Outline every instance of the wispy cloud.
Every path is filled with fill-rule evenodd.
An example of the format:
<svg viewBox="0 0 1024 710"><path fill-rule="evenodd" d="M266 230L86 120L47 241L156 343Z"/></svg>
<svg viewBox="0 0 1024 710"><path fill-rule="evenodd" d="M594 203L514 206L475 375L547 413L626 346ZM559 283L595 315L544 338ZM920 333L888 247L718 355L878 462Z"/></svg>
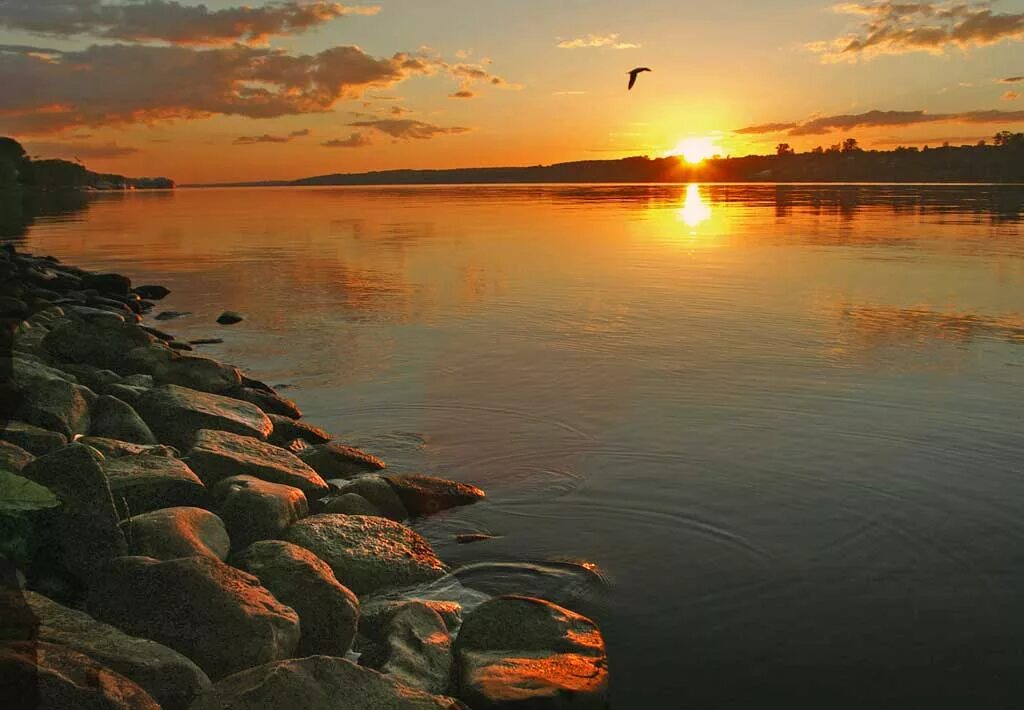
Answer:
<svg viewBox="0 0 1024 710"><path fill-rule="evenodd" d="M621 42L619 33L603 34L589 34L580 37L568 39L557 38L557 47L563 49L600 48L604 47L618 50L640 48L640 44L622 41Z"/></svg>
<svg viewBox="0 0 1024 710"><path fill-rule="evenodd" d="M127 146L122 146L112 141L102 143L50 141L32 141L26 144L26 148L29 154L47 157L74 159L114 159L127 157L141 152L138 148Z"/></svg>
<svg viewBox="0 0 1024 710"><path fill-rule="evenodd" d="M1022 95L1017 91L1009 90L1002 94L1001 99L1005 101L1013 101L1019 99Z"/></svg>
<svg viewBox="0 0 1024 710"><path fill-rule="evenodd" d="M330 148L357 148L370 145L372 142L365 134L358 132L353 132L348 138L331 140L321 143L322 146Z"/></svg>
<svg viewBox="0 0 1024 710"><path fill-rule="evenodd" d="M295 35L346 15L375 15L381 9L377 6L352 6L327 0L279 0L256 7L242 6L213 10L204 5L184 5L174 0L148 0L126 4L89 0L4 0L0 5L0 26L46 35L65 36L83 35L136 42L155 41L186 45L222 45L234 43L262 43L272 36Z"/></svg>
<svg viewBox="0 0 1024 710"><path fill-rule="evenodd" d="M1024 12L1001 13L994 11L989 3L982 4L926 2L902 2L894 0L870 3L843 3L833 6L834 12L862 17L861 24L852 32L828 41L815 42L808 45L809 50L821 54L824 61L855 61L861 58L869 59L878 55L917 52L941 53L950 47L965 49L1024 38Z"/></svg>
<svg viewBox="0 0 1024 710"><path fill-rule="evenodd" d="M449 98L466 99L471 99L476 96L474 92L468 89L461 89L449 95Z"/></svg>
<svg viewBox="0 0 1024 710"><path fill-rule="evenodd" d="M1013 76L1011 77L1007 77L1000 80L999 79L1000 83L1011 84L1020 83L1024 82L1024 76Z"/></svg>
<svg viewBox="0 0 1024 710"><path fill-rule="evenodd" d="M779 133L797 127L797 123L769 123L754 125L733 131L738 134L751 135Z"/></svg>
<svg viewBox="0 0 1024 710"><path fill-rule="evenodd" d="M784 134L792 136L825 135L830 133L857 128L892 126L907 126L932 123L991 124L1013 124L1024 123L1024 111L1006 111L995 109L988 109L954 113L940 113L932 114L923 110L901 111L886 111L874 110L862 113L815 117L799 123L771 123L737 129L733 133L742 134Z"/></svg>
<svg viewBox="0 0 1024 710"><path fill-rule="evenodd" d="M235 139L232 143L235 145L277 144L288 143L297 138L309 136L312 132L308 129L303 129L294 131L286 135L274 135L266 134L254 136L242 136Z"/></svg>
<svg viewBox="0 0 1024 710"><path fill-rule="evenodd" d="M444 127L413 119L379 119L353 122L348 125L356 127L363 127L370 128L400 140L419 139L428 139L441 135L451 135L465 133L472 129L460 126Z"/></svg>

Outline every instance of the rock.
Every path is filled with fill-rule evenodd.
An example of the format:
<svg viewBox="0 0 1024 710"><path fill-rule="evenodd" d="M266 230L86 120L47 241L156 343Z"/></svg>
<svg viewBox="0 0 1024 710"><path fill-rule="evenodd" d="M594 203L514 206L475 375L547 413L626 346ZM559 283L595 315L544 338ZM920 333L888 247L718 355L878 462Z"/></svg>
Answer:
<svg viewBox="0 0 1024 710"><path fill-rule="evenodd" d="M107 395L103 395L96 400L91 413L91 420L89 432L90 436L104 437L144 445L153 445L158 443L154 434L134 409L130 405L115 397Z"/></svg>
<svg viewBox="0 0 1024 710"><path fill-rule="evenodd" d="M305 448L298 455L324 478L346 478L360 473L371 472L384 469L386 465L379 458L355 448L331 442Z"/></svg>
<svg viewBox="0 0 1024 710"><path fill-rule="evenodd" d="M159 560L170 560L201 555L224 561L230 552L231 542L225 526L218 516L204 509L192 507L178 507L161 509L133 516L120 524L129 545L130 554L153 558Z"/></svg>
<svg viewBox="0 0 1024 710"><path fill-rule="evenodd" d="M260 581L278 600L294 609L299 614L301 633L299 652L302 656L319 654L343 657L350 647L359 623L359 604L354 594L338 582L330 567L310 551L287 542L267 540L255 543L232 558L232 564L256 576Z"/></svg>
<svg viewBox="0 0 1024 710"><path fill-rule="evenodd" d="M65 435L42 428L22 421L13 420L0 424L0 439L10 442L36 456L43 456L63 447L69 442Z"/></svg>
<svg viewBox="0 0 1024 710"><path fill-rule="evenodd" d="M393 474L383 477L394 489L409 512L415 515L428 515L453 507L471 504L485 497L484 491L473 486L454 481L418 474L407 474L397 475Z"/></svg>
<svg viewBox="0 0 1024 710"><path fill-rule="evenodd" d="M196 434L194 446L184 459L208 486L214 485L222 479L235 475L249 475L266 481L296 487L308 495L319 496L329 490L326 482L313 470L291 453L255 438L212 429L203 429Z"/></svg>
<svg viewBox="0 0 1024 710"><path fill-rule="evenodd" d="M87 596L87 608L98 618L134 635L142 635L176 650L192 660L214 680L260 664L292 656L299 640L299 617L292 609L281 604L252 576L209 557L199 556L165 561L142 557L124 557L111 561L94 581Z"/></svg>
<svg viewBox="0 0 1024 710"><path fill-rule="evenodd" d="M101 273L97 274L86 274L81 279L81 289L94 289L102 293L126 296L131 292L131 284L130 279L122 275L114 273Z"/></svg>
<svg viewBox="0 0 1024 710"><path fill-rule="evenodd" d="M278 538L291 524L308 515L309 511L305 494L298 488L269 482L249 476L233 476L218 482L213 492L219 514L224 521L236 549L243 548L256 541Z"/></svg>
<svg viewBox="0 0 1024 710"><path fill-rule="evenodd" d="M164 508L189 507L209 507L209 495L207 489L195 473L182 461L169 455L145 451L134 454L107 458L102 465L118 510L126 517ZM83 439L83 443L91 444L95 440Z"/></svg>
<svg viewBox="0 0 1024 710"><path fill-rule="evenodd" d="M103 369L90 365L69 363L61 366L64 371L71 374L82 384L97 392L105 392L107 387L122 382L121 376L110 370Z"/></svg>
<svg viewBox="0 0 1024 710"><path fill-rule="evenodd" d="M90 408L96 399L95 393L88 389L71 381L75 377L23 357L14 357L12 364L12 381L19 393L19 402L15 410L15 416L20 420L60 433L69 439L76 434L87 434L90 423Z"/></svg>
<svg viewBox="0 0 1024 710"><path fill-rule="evenodd" d="M402 686L388 677L370 669L360 667L344 659L325 656L314 656L307 658L282 661L250 669L224 679L196 701L190 710L263 710L267 708L301 708L305 710L458 710L465 707L453 699L433 696Z"/></svg>
<svg viewBox="0 0 1024 710"><path fill-rule="evenodd" d="M137 410L162 443L167 443L183 449L191 447L198 431L205 429L216 429L265 440L272 430L272 424L265 414L252 404L233 399L173 385L166 385L148 390L140 396L136 404Z"/></svg>
<svg viewBox="0 0 1024 710"><path fill-rule="evenodd" d="M294 439L301 439L312 445L326 443L331 439L330 435L322 429L292 418L273 413L266 413L273 425L273 430L268 440L275 445L286 449Z"/></svg>
<svg viewBox="0 0 1024 710"><path fill-rule="evenodd" d="M455 540L457 544L468 544L496 539L498 538L498 536L486 533L464 533L455 535Z"/></svg>
<svg viewBox="0 0 1024 710"><path fill-rule="evenodd" d="M136 348L129 352L126 359L131 368L151 375L156 384L177 385L200 391L218 394L237 387L242 377L237 368L202 356L184 354L160 342L143 347Z"/></svg>
<svg viewBox="0 0 1024 710"><path fill-rule="evenodd" d="M384 517L379 509L360 495L353 493L347 493L340 496L330 498L324 501L319 511L323 513L353 515L378 516Z"/></svg>
<svg viewBox="0 0 1024 710"><path fill-rule="evenodd" d="M476 710L492 710L507 708L589 708L604 710L608 702L608 679L607 660L603 638L594 623L585 617L545 601L523 597L499 597L484 603L466 617L455 643L456 674L459 697Z"/></svg>
<svg viewBox="0 0 1024 710"><path fill-rule="evenodd" d="M201 338L188 341L189 344L195 346L208 345L221 344L225 341L221 338Z"/></svg>
<svg viewBox="0 0 1024 710"><path fill-rule="evenodd" d="M155 386L153 375L137 373L124 377L121 384L128 386L144 389L149 389Z"/></svg>
<svg viewBox="0 0 1024 710"><path fill-rule="evenodd" d="M78 439L79 442L87 445L97 450L107 458L117 458L144 454L156 457L164 457L175 458L179 456L179 452L172 447L160 444L152 445L143 445L102 437L85 436Z"/></svg>
<svg viewBox="0 0 1024 710"><path fill-rule="evenodd" d="M30 311L28 306L24 301L17 298L6 296L0 296L0 317L8 318L23 319L28 317Z"/></svg>
<svg viewBox="0 0 1024 710"><path fill-rule="evenodd" d="M433 694L441 694L447 692L452 665L452 643L446 625L438 613L425 604L410 601L394 614L385 631L387 657L380 670L408 687L418 689Z"/></svg>
<svg viewBox="0 0 1024 710"><path fill-rule="evenodd" d="M194 663L179 653L155 642L127 635L114 627L98 621L83 612L67 608L35 592L25 591L25 599L39 622L38 639L43 642L61 645L85 655L136 683L152 696L166 710L184 710L198 694L210 687L209 678Z"/></svg>
<svg viewBox="0 0 1024 710"><path fill-rule="evenodd" d="M383 477L372 475L355 478L348 481L336 481L337 488L342 497L348 494L356 494L370 502L379 512L374 513L398 522L410 518L409 512L392 486ZM328 505L333 505L334 498ZM344 512L343 510L327 512Z"/></svg>
<svg viewBox="0 0 1024 710"><path fill-rule="evenodd" d="M240 386L223 392L227 396L231 396L256 405L267 414L274 414L296 420L302 416L301 412L295 403L276 394L257 389Z"/></svg>
<svg viewBox="0 0 1024 710"><path fill-rule="evenodd" d="M153 327L144 325L139 326L146 332L165 342L170 342L175 340L174 336L170 334Z"/></svg>
<svg viewBox="0 0 1024 710"><path fill-rule="evenodd" d="M244 317L236 312L232 311L224 311L217 319L217 323L221 325L232 325L243 321Z"/></svg>
<svg viewBox="0 0 1024 710"><path fill-rule="evenodd" d="M0 646L0 676L3 680L4 694L4 707L13 710L62 710L66 709L101 710L161 710L155 700L138 685L121 675L101 665L87 656L64 646L42 642L19 642Z"/></svg>
<svg viewBox="0 0 1024 710"><path fill-rule="evenodd" d="M440 616L449 634L455 634L462 624L462 607L459 602L424 599L393 600L386 599L364 599L361 605L359 632L362 636L375 640L384 639L391 620L408 604L422 605L428 607Z"/></svg>
<svg viewBox="0 0 1024 710"><path fill-rule="evenodd" d="M180 318L192 315L192 313L187 311L178 311L170 310L168 311L162 311L155 316L155 319L160 321L171 320Z"/></svg>
<svg viewBox="0 0 1024 710"><path fill-rule="evenodd" d="M8 441L4 441L0 440L0 469L16 473L20 471L35 458L32 454L18 446Z"/></svg>
<svg viewBox="0 0 1024 710"><path fill-rule="evenodd" d="M34 460L23 469L22 474L27 478L52 490L64 504L54 524L54 533L58 556L66 568L83 579L89 579L98 567L108 560L126 553L127 545L118 526L118 517L105 474L90 449L82 444L72 444Z"/></svg>
<svg viewBox="0 0 1024 710"><path fill-rule="evenodd" d="M137 403L140 396L145 393L147 388L141 388L120 383L106 387L105 394L118 398L134 407Z"/></svg>
<svg viewBox="0 0 1024 710"><path fill-rule="evenodd" d="M284 539L308 549L325 561L331 568L338 580L358 595L363 595L385 587L401 587L436 579L444 575L445 569L427 541L410 529L398 523L380 517L326 514L301 519L284 533Z"/></svg>
<svg viewBox="0 0 1024 710"><path fill-rule="evenodd" d="M193 351L192 346L186 343L177 341L168 342L168 346L173 349L179 351L188 352ZM185 382L181 384L189 384ZM218 389L213 391L219 391Z"/></svg>
<svg viewBox="0 0 1024 710"><path fill-rule="evenodd" d="M157 340L134 323L126 323L120 315L102 311L102 317L92 316L82 319L80 309L76 309L77 319L60 321L43 339L43 345L54 357L64 362L86 364L128 375L134 370L129 367L128 354L135 349L152 345Z"/></svg>
<svg viewBox="0 0 1024 710"><path fill-rule="evenodd" d="M136 294L143 299L152 300L161 300L170 294L170 290L161 285L142 285L137 286L133 289Z"/></svg>

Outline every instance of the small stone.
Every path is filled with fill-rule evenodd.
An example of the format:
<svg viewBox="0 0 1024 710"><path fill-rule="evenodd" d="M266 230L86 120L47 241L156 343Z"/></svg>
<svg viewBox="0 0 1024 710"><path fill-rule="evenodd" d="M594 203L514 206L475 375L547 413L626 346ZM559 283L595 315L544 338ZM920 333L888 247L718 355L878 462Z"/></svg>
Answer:
<svg viewBox="0 0 1024 710"><path fill-rule="evenodd" d="M259 389L241 386L225 390L223 394L254 404L269 415L273 414L297 420L302 416L300 409L293 401Z"/></svg>
<svg viewBox="0 0 1024 710"><path fill-rule="evenodd" d="M484 491L474 486L450 480L418 474L394 474L383 477L392 486L407 509L414 515L427 515L451 508L471 504L485 497Z"/></svg>
<svg viewBox="0 0 1024 710"><path fill-rule="evenodd" d="M144 299L153 300L161 300L171 293L169 289L161 285L141 285L134 288L134 292Z"/></svg>
<svg viewBox="0 0 1024 710"><path fill-rule="evenodd" d="M236 324L244 320L244 316L234 311L224 311L217 319L217 323L221 325L231 325Z"/></svg>
<svg viewBox="0 0 1024 710"><path fill-rule="evenodd" d="M363 497L355 493L347 493L342 495L330 498L324 501L319 512L334 514L377 516L382 516L381 511L375 506Z"/></svg>
<svg viewBox="0 0 1024 710"><path fill-rule="evenodd" d="M195 346L208 345L221 344L225 341L221 338L201 338L188 341L189 344Z"/></svg>
<svg viewBox="0 0 1024 710"><path fill-rule="evenodd" d="M485 533L462 533L455 536L456 544L468 544L496 539L498 536Z"/></svg>
<svg viewBox="0 0 1024 710"><path fill-rule="evenodd" d="M178 311L171 310L167 311L162 311L155 316L155 320L163 321L176 319L192 315L192 313L187 311Z"/></svg>
<svg viewBox="0 0 1024 710"><path fill-rule="evenodd" d="M97 274L86 274L81 278L81 289L94 289L99 292L127 296L131 290L131 283L130 279L122 275L114 273L101 273Z"/></svg>
<svg viewBox="0 0 1024 710"><path fill-rule="evenodd" d="M398 522L410 518L409 512L394 489L385 478L375 475L367 475L348 480L339 480L335 482L339 494L343 497L347 494L356 494L370 502L378 510L376 514ZM327 512L345 512L340 510L336 511L328 510Z"/></svg>
<svg viewBox="0 0 1024 710"><path fill-rule="evenodd" d="M203 555L222 561L226 560L232 543L223 522L218 516L204 509L192 507L177 507L161 509L133 516L121 523L121 528L129 544L129 554L166 560Z"/></svg>
<svg viewBox="0 0 1024 710"><path fill-rule="evenodd" d="M296 420L290 417L268 412L267 415L274 427L268 440L275 445L286 449L290 443L296 439L300 439L312 445L326 443L332 439L330 435L325 431L307 423Z"/></svg>
<svg viewBox="0 0 1024 710"><path fill-rule="evenodd" d="M304 461L317 471L323 478L347 478L362 473L377 471L385 468L385 463L377 457L355 448L333 442L329 442L303 449L298 455Z"/></svg>

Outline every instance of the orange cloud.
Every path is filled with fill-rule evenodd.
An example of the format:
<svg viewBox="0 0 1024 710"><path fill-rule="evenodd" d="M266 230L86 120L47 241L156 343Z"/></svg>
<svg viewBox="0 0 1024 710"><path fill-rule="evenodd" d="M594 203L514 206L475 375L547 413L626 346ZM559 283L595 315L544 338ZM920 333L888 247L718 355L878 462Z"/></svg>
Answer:
<svg viewBox="0 0 1024 710"><path fill-rule="evenodd" d="M458 126L450 127L444 127L412 119L379 119L353 122L348 125L359 127L365 127L373 129L400 140L419 139L429 139L439 135L450 135L468 132L471 128Z"/></svg>
<svg viewBox="0 0 1024 710"><path fill-rule="evenodd" d="M640 48L641 44L620 41L618 32L604 35L590 34L584 36L571 39L564 39L558 38L557 47L563 49L599 48L603 47L622 50L623 49L629 49Z"/></svg>
<svg viewBox="0 0 1024 710"><path fill-rule="evenodd" d="M369 145L373 142L368 137L361 133L357 132L353 132L348 138L331 140L321 143L322 146L330 148L357 148Z"/></svg>
<svg viewBox="0 0 1024 710"><path fill-rule="evenodd" d="M742 134L767 134L784 132L791 136L821 135L861 127L906 126L930 123L947 122L970 124L1005 124L1024 123L1024 111L1006 111L990 109L955 113L930 114L923 110L901 111L886 111L874 110L858 114L851 114L817 117L801 123L774 123L737 129L733 133Z"/></svg>

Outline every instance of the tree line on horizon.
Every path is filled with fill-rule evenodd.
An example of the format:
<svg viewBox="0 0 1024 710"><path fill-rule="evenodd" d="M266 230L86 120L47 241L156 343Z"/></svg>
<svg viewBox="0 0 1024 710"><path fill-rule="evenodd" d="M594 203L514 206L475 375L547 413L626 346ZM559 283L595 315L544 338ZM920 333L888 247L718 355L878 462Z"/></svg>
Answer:
<svg viewBox="0 0 1024 710"><path fill-rule="evenodd" d="M130 178L122 175L92 172L79 162L59 159L41 159L30 157L18 140L8 137L0 137L0 190L23 189L39 189L43 190L72 189L124 190L129 189L165 189L174 187L174 182L167 178Z"/></svg>

